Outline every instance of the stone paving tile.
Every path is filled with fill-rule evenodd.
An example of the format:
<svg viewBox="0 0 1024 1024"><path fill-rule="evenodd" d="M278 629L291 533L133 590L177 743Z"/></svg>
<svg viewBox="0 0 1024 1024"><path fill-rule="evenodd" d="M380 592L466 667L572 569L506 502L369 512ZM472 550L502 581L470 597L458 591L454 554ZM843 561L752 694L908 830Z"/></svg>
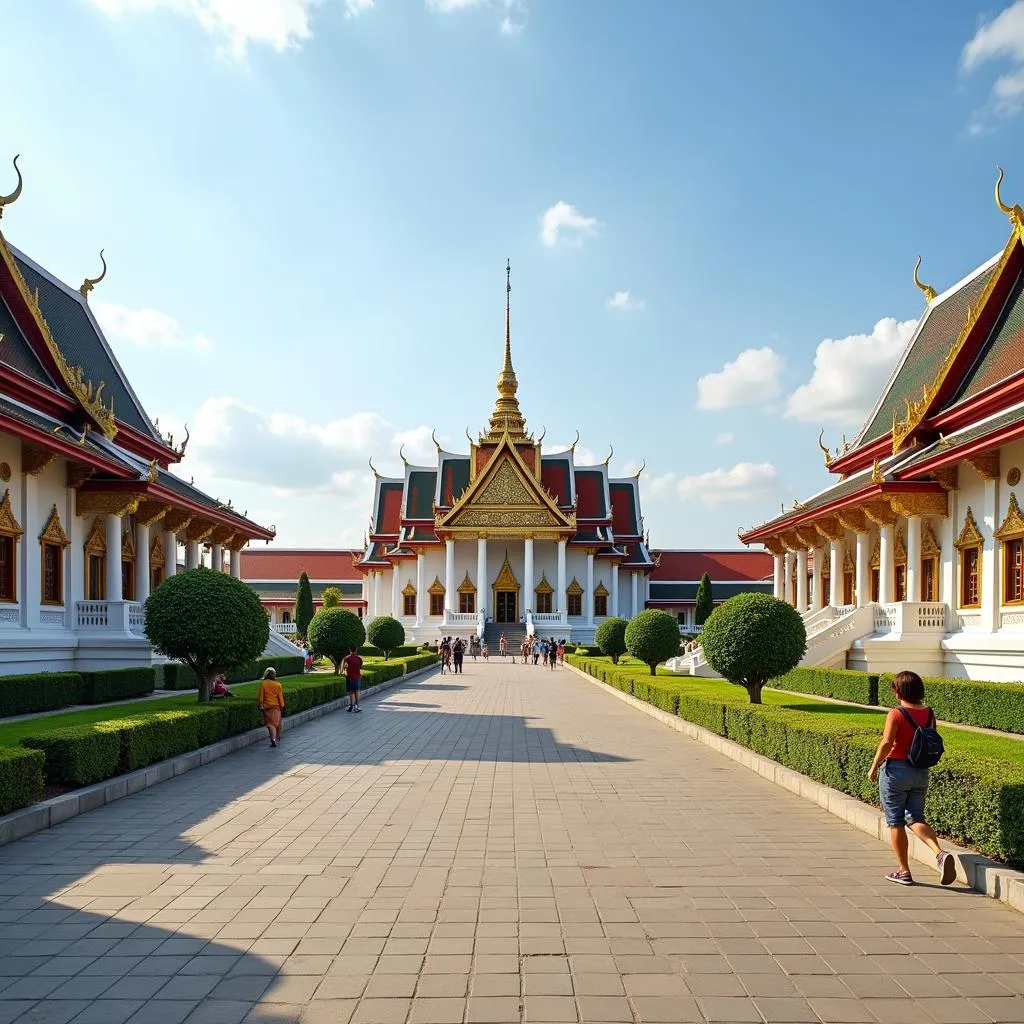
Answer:
<svg viewBox="0 0 1024 1024"><path fill-rule="evenodd" d="M468 664L464 678L435 677L368 699L362 716L333 715L306 725L276 752L257 746L0 850L0 1024L243 1024L474 1024L668 1022L672 1024L979 1024L1024 1022L1024 918L973 893L929 885L896 891L882 879L890 864L886 849L819 810L610 698L568 672L494 663Z"/></svg>

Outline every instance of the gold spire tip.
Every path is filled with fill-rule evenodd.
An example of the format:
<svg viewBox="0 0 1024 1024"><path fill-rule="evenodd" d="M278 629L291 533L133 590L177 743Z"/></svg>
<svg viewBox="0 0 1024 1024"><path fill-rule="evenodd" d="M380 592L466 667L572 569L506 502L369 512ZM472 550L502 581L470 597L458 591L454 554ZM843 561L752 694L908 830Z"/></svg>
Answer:
<svg viewBox="0 0 1024 1024"><path fill-rule="evenodd" d="M13 158L13 165L17 175L17 183L15 189L9 194L5 196L0 196L0 217L2 217L5 206L12 204L20 197L23 186L23 178L18 164L19 154Z"/></svg>
<svg viewBox="0 0 1024 1024"><path fill-rule="evenodd" d="M103 281L107 273L107 266L104 255L104 251L102 248L99 253L102 266L102 272L97 278L85 278L79 289L80 294L87 300L89 294L95 286Z"/></svg>
<svg viewBox="0 0 1024 1024"><path fill-rule="evenodd" d="M922 260L921 255L918 255L913 274L914 285L925 295L926 303L930 303L936 298L937 294L936 290L931 286L922 282L919 277L918 273Z"/></svg>

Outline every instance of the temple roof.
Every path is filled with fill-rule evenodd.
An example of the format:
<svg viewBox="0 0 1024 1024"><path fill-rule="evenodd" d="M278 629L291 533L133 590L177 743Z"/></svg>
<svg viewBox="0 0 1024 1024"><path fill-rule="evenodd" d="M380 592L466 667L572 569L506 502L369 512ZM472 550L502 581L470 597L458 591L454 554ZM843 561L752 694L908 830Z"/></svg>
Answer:
<svg viewBox="0 0 1024 1024"><path fill-rule="evenodd" d="M441 456L439 472L437 476L438 487L434 499L437 505L443 507L452 507L469 485L470 481L470 460L467 456L454 455L445 453Z"/></svg>
<svg viewBox="0 0 1024 1024"><path fill-rule="evenodd" d="M427 520L432 522L434 518L434 496L437 479L437 470L411 467L407 469L404 519Z"/></svg>
<svg viewBox="0 0 1024 1024"><path fill-rule="evenodd" d="M577 500L577 519L608 519L607 478L603 467L575 468L575 484Z"/></svg>
<svg viewBox="0 0 1024 1024"><path fill-rule="evenodd" d="M571 508L574 497L572 459L571 452L542 456L541 483L553 495L560 508Z"/></svg>
<svg viewBox="0 0 1024 1024"><path fill-rule="evenodd" d="M657 582L698 582L706 571L714 583L762 581L773 573L773 558L769 552L756 550L704 551L670 549L655 551L656 567L651 575L652 586Z"/></svg>
<svg viewBox="0 0 1024 1024"><path fill-rule="evenodd" d="M0 344L0 360L26 376L56 391L61 390L45 369L21 330L4 300L0 297L0 336L3 340Z"/></svg>
<svg viewBox="0 0 1024 1024"><path fill-rule="evenodd" d="M350 549L276 549L254 550L246 549L241 552L241 577L248 581L288 580L295 584L302 572L306 572L311 581L354 581L360 585L362 577L353 565L353 556L359 556L363 552Z"/></svg>
<svg viewBox="0 0 1024 1024"><path fill-rule="evenodd" d="M617 539L640 536L642 531L638 511L639 504L638 493L638 481L634 479L608 481L612 507L613 530Z"/></svg>
<svg viewBox="0 0 1024 1024"><path fill-rule="evenodd" d="M374 535L392 536L397 537L400 531L404 482L400 480L386 479L377 479L377 496L373 526Z"/></svg>

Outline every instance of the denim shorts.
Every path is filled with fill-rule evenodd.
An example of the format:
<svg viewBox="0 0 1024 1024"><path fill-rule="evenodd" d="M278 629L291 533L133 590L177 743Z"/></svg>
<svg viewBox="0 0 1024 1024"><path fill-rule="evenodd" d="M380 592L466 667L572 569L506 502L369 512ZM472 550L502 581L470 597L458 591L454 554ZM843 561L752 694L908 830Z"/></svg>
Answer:
<svg viewBox="0 0 1024 1024"><path fill-rule="evenodd" d="M887 824L890 828L925 821L925 804L929 775L927 769L917 769L904 760L886 760L879 773L879 783L881 802Z"/></svg>
<svg viewBox="0 0 1024 1024"><path fill-rule="evenodd" d="M350 678L346 678L346 693L359 693L361 686L361 678L352 679Z"/></svg>

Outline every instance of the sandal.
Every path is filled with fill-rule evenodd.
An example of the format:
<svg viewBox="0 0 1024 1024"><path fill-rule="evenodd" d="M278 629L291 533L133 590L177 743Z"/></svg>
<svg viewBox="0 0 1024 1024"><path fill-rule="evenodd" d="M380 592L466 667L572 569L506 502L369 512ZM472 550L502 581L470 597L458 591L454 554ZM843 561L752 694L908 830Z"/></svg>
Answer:
<svg viewBox="0 0 1024 1024"><path fill-rule="evenodd" d="M885 876L886 880L899 884L909 886L915 884L910 871L904 872L899 870L895 870Z"/></svg>

